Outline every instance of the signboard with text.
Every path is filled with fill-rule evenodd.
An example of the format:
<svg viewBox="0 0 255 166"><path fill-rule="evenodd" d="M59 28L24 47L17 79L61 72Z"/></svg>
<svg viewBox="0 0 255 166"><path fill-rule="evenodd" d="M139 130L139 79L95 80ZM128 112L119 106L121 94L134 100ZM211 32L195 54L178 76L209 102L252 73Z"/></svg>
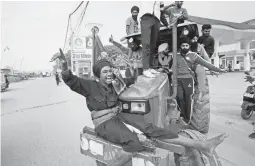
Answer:
<svg viewBox="0 0 255 166"><path fill-rule="evenodd" d="M86 47L87 49L91 49L92 51L93 45L93 38L91 37L86 37Z"/></svg>
<svg viewBox="0 0 255 166"><path fill-rule="evenodd" d="M71 53L72 65L73 72L77 73L77 75L85 74L89 74L92 69L92 63L93 59L92 58L93 40L92 36L76 36L78 37L74 37L72 41L72 49Z"/></svg>

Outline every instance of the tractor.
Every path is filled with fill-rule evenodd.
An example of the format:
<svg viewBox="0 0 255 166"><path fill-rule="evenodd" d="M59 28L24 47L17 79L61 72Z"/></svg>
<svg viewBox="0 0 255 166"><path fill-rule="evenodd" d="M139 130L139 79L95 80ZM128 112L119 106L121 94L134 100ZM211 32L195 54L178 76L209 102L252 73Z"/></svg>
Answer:
<svg viewBox="0 0 255 166"><path fill-rule="evenodd" d="M129 118L136 116L140 116L142 120L147 123L151 123L161 128L169 128L171 125L176 123L176 119L178 119L177 104L175 99L177 92L176 61L175 56L173 56L172 76L171 83L168 74L164 73L157 74L156 78L146 78L144 75L138 76L137 81L133 85L122 92L119 97L119 101L123 111L120 114ZM171 161L171 157L174 157L175 166L189 166L222 165L216 152L215 151L213 157L209 158L204 155L200 152L196 150L163 142L159 140L156 141L146 137L140 131L136 129L135 125L127 125L132 131L137 133L140 141L147 150L139 153L123 166L167 166L172 165ZM92 128L84 127L80 134L80 149L82 154L89 156L95 159L98 166L106 166L122 148L121 146L105 140L99 137ZM209 90L203 97L203 102L202 106L197 104L198 92L197 85L195 85L194 105L192 118L189 129L184 129L179 132L180 135L197 140L206 140L205 136L200 132L207 133L209 129L210 118L209 97ZM160 39L157 45L167 42L169 45L173 55L177 54L178 39L179 39L181 35L191 35L198 34L198 29L197 25L192 23L188 24L179 24L175 23L171 30L162 26L160 29ZM131 38L141 40L141 32L124 37L123 39L129 39Z"/></svg>

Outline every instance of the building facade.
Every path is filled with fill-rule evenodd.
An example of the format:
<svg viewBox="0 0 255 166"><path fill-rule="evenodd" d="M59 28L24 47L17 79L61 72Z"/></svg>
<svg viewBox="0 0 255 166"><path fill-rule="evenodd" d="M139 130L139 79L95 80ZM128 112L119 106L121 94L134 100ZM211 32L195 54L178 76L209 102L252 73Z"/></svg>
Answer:
<svg viewBox="0 0 255 166"><path fill-rule="evenodd" d="M201 30L203 24L211 24L212 26L211 34L215 40L215 50L214 54L211 58L211 63L218 67L222 66L223 67L227 68L229 64L232 66L232 70L243 70L248 71L254 66L255 68L255 54L254 56L255 48L255 19L251 20L241 23L236 23L224 21L205 18L192 16L189 16L189 22L193 22L197 23L201 35L202 35Z"/></svg>

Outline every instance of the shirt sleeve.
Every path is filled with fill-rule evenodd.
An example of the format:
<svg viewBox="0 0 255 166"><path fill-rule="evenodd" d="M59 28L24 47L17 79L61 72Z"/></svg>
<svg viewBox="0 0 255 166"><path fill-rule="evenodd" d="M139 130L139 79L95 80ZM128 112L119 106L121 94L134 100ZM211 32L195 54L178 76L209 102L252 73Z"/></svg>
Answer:
<svg viewBox="0 0 255 166"><path fill-rule="evenodd" d="M72 74L73 73L69 70L67 70L62 72L62 78L66 85L70 87L71 90L85 97L87 97L89 95L90 91L90 85L92 80L88 80L81 78L78 77Z"/></svg>
<svg viewBox="0 0 255 166"><path fill-rule="evenodd" d="M198 57L200 56L196 53L192 52L190 54L189 52L187 56L191 62L194 63L196 61L197 57Z"/></svg>
<svg viewBox="0 0 255 166"><path fill-rule="evenodd" d="M188 19L188 15L187 10L183 8L183 19L186 20Z"/></svg>
<svg viewBox="0 0 255 166"><path fill-rule="evenodd" d="M209 69L210 70L217 72L222 72L222 70L221 69L216 67L213 65L209 63L200 57L198 55L196 59L195 58L195 63L197 63Z"/></svg>
<svg viewBox="0 0 255 166"><path fill-rule="evenodd" d="M127 26L130 26L131 22L130 23L130 18L127 18L126 23Z"/></svg>
<svg viewBox="0 0 255 166"><path fill-rule="evenodd" d="M169 17L172 13L172 7L170 7L165 11L165 15L166 13Z"/></svg>

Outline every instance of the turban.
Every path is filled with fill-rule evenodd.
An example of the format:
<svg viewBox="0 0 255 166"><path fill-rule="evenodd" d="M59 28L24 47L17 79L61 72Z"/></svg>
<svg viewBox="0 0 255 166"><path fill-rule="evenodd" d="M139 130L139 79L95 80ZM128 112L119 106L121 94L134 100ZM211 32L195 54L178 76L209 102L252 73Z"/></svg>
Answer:
<svg viewBox="0 0 255 166"><path fill-rule="evenodd" d="M101 69L106 66L112 67L112 64L106 59L102 59L97 61L96 62L93 67L93 72L95 76L99 78L100 77Z"/></svg>
<svg viewBox="0 0 255 166"><path fill-rule="evenodd" d="M181 44L186 43L190 45L191 43L191 42L190 38L189 38L185 36L186 37L181 37L180 40L180 45L183 45Z"/></svg>
<svg viewBox="0 0 255 166"><path fill-rule="evenodd" d="M168 47L168 43L165 43L161 44L158 48L158 53L165 51Z"/></svg>
<svg viewBox="0 0 255 166"><path fill-rule="evenodd" d="M137 11L139 14L139 7L135 6L134 5L131 9L131 14L133 11Z"/></svg>

